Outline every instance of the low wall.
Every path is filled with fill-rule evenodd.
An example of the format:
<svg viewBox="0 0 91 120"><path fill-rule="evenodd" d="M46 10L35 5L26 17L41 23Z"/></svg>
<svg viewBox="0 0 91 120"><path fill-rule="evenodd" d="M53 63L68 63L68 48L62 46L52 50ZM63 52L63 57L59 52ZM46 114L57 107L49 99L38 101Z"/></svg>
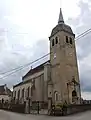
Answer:
<svg viewBox="0 0 91 120"><path fill-rule="evenodd" d="M64 105L61 107L55 108L55 106L47 112L49 113L47 114L54 116L62 116L69 115L82 112L89 110L91 110L91 104L81 104L79 105Z"/></svg>
<svg viewBox="0 0 91 120"><path fill-rule="evenodd" d="M13 104L7 105L9 104L5 105L7 104L0 104L0 109L6 110L19 113L25 113L25 105L23 104Z"/></svg>
<svg viewBox="0 0 91 120"><path fill-rule="evenodd" d="M82 112L89 110L91 110L91 104L81 104L79 105L69 105L63 108L65 109L62 109L62 112L60 111L55 111L55 108L54 111L55 114L52 115L56 115L57 112L58 112L60 116L63 115L69 115ZM0 109L8 110L9 111L21 113L25 113L25 104L0 104ZM44 110L40 109L38 110L40 111L36 110L37 114L42 114L40 113L44 114L47 114L47 109L42 109ZM30 111L30 113L34 112L33 113L36 111L32 111L32 108Z"/></svg>
<svg viewBox="0 0 91 120"><path fill-rule="evenodd" d="M69 105L67 108L67 115L74 114L74 113L83 112L89 110L91 110L91 104L82 104L78 105Z"/></svg>

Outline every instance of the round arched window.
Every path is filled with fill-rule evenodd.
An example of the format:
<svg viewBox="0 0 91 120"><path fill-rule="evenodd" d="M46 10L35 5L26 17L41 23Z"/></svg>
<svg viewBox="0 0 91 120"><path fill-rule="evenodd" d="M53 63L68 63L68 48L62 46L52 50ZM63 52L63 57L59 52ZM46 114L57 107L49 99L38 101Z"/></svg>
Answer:
<svg viewBox="0 0 91 120"><path fill-rule="evenodd" d="M68 38L68 36L66 36L66 43L69 43Z"/></svg>
<svg viewBox="0 0 91 120"><path fill-rule="evenodd" d="M56 44L58 44L58 37L56 37L55 40L56 40Z"/></svg>
<svg viewBox="0 0 91 120"><path fill-rule="evenodd" d="M54 46L54 38L52 41L52 46Z"/></svg>
<svg viewBox="0 0 91 120"><path fill-rule="evenodd" d="M56 90L54 93L55 97L55 101L58 101L58 92Z"/></svg>
<svg viewBox="0 0 91 120"><path fill-rule="evenodd" d="M77 95L77 94L75 90L74 89L72 93L72 97L78 96Z"/></svg>
<svg viewBox="0 0 91 120"><path fill-rule="evenodd" d="M70 44L72 44L72 38L70 36Z"/></svg>

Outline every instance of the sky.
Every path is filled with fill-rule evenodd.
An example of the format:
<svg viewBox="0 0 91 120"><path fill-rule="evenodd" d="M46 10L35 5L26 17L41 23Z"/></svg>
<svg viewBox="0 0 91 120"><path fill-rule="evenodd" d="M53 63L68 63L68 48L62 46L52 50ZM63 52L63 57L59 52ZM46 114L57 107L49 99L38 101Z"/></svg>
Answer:
<svg viewBox="0 0 91 120"><path fill-rule="evenodd" d="M49 37L53 28L57 25L60 8L61 6L63 14L66 25L67 24L71 26L73 30L76 35L77 36L86 30L90 28L91 24L91 0L0 0L0 84L7 84L10 89L15 84L16 84L22 80L22 76L24 76L32 66L33 67L37 64L42 63L42 62L47 60L49 58L46 58L21 70L14 73L14 74L8 76L6 75L10 73L4 73L12 69L28 63L33 61L49 52ZM91 69L91 42L90 37L91 39L91 33L84 37L79 40L76 41L76 45L78 62L80 79L81 83L82 97L85 99L91 99Z"/></svg>

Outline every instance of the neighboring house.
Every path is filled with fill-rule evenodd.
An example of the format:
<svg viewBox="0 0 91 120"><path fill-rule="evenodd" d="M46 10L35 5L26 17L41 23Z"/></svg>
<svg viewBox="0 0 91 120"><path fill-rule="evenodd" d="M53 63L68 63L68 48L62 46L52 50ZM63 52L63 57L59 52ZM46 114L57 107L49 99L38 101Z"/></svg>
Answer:
<svg viewBox="0 0 91 120"><path fill-rule="evenodd" d="M10 100L12 96L12 92L11 91L6 85L5 83L5 85L1 85L0 88L0 100L1 102L3 98L4 101L9 101Z"/></svg>
<svg viewBox="0 0 91 120"><path fill-rule="evenodd" d="M63 103L65 102L69 104L80 104L81 102L81 96L80 83L78 69L76 52L75 41L75 35L72 30L70 26L65 24L62 13L61 9L60 8L60 13L58 23L52 30L51 34L49 38L50 44L50 61L46 61L48 62L42 64L35 68L30 70L23 78L22 82L19 84L14 86L13 89L13 97L21 101L23 99L25 100L29 98L33 101L42 101L50 103L51 106L51 100L52 102L52 103L56 103L60 102Z"/></svg>

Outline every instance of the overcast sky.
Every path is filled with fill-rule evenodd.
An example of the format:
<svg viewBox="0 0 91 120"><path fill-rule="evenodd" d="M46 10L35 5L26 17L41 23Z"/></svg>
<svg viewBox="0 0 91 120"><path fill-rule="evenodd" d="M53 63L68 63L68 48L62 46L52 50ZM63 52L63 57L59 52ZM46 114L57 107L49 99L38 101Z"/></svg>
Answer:
<svg viewBox="0 0 91 120"><path fill-rule="evenodd" d="M49 51L49 42L48 38L50 35L52 28L56 26L58 19L60 7L60 5L62 9L65 22L71 26L73 30L76 35L80 34L91 27L91 0L61 0L61 3L60 0L0 0L0 80L0 84L5 84L6 82L11 89L12 85L17 83L21 81L22 76L31 68L31 64L29 67L22 70L2 79L1 78L5 76L7 74L1 74L7 71L30 62L48 53ZM79 67L80 79L81 83L82 95L85 99L91 99L91 61L91 38L91 33L89 34L83 38L77 41L76 42L77 52ZM40 61L41 62L44 60Z"/></svg>

